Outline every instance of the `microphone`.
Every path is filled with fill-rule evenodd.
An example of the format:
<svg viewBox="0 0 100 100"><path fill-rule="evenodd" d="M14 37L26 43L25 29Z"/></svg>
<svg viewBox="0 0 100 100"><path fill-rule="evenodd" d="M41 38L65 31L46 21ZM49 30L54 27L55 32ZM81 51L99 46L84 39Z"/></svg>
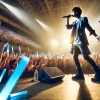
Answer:
<svg viewBox="0 0 100 100"><path fill-rule="evenodd" d="M68 18L72 16L73 17L75 16L73 15L69 15L61 17L64 18Z"/></svg>

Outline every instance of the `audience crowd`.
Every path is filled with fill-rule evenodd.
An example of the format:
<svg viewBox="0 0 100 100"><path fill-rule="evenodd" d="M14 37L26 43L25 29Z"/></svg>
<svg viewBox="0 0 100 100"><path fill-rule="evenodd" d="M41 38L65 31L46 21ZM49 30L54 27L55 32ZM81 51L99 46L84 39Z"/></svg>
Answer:
<svg viewBox="0 0 100 100"><path fill-rule="evenodd" d="M5 48L9 48L8 47L6 44L6 46L4 45L0 50L0 73L2 72L4 68L7 69L7 73L8 77L10 76L15 69L17 67L18 63L23 56L28 56L30 59L30 61L27 67L22 76L23 77L29 77L34 75L34 71L37 69L39 72L40 68L45 67L57 67L66 74L75 74L76 72L76 71L72 55L66 56L62 55L64 56L59 56L56 54L50 54L50 52L46 54L42 53L38 53L38 51L34 54L32 54L28 48L27 52L21 52L21 50L20 48L18 53L14 52L14 50L10 50L10 53L8 49L7 50L7 52L4 52ZM90 64L86 62L80 54L79 60L80 58L81 64L81 65L85 74L90 74L94 73L94 72ZM90 55L93 59L94 59L96 63L100 66L100 53L95 53L95 52ZM9 43L8 44L9 46Z"/></svg>
<svg viewBox="0 0 100 100"><path fill-rule="evenodd" d="M36 43L31 40L30 40L23 36L18 33L16 33L4 27L0 27L0 41L5 42L9 41L9 43L16 45L26 46L30 47L34 47L38 48L39 47Z"/></svg>

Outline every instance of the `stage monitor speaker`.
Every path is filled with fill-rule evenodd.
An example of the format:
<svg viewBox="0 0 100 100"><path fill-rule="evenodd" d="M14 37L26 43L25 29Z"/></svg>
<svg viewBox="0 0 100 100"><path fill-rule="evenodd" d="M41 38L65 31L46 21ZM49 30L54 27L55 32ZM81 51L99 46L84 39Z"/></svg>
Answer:
<svg viewBox="0 0 100 100"><path fill-rule="evenodd" d="M62 80L65 75L64 74L59 68L55 67L43 67L42 69L41 67L39 74L39 78L38 76L39 81L49 83L57 82Z"/></svg>

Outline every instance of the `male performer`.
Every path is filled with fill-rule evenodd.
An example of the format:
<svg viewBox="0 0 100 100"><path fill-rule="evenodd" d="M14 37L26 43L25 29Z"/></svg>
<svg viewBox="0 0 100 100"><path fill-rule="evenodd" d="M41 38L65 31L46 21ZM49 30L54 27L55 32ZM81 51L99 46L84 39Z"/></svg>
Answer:
<svg viewBox="0 0 100 100"><path fill-rule="evenodd" d="M76 66L77 72L77 74L73 77L71 78L74 80L84 80L84 76L82 71L80 63L78 59L79 54L82 54L85 60L89 62L92 66L95 72L95 74L94 78L90 79L95 82L97 81L98 83L100 80L100 70L99 66L97 66L95 62L94 62L92 58L90 58L89 53L90 55L90 51L88 47L89 44L87 38L85 31L85 28L87 28L90 33L90 35L94 35L98 40L99 42L100 40L100 36L99 36L94 32L96 31L92 29L88 22L88 18L86 17L81 17L82 11L83 10L79 7L75 7L72 9L73 15L71 15L67 16L67 26L66 24L67 29L72 29L71 37L70 40L71 45L72 43L72 47L71 51L72 50L71 52L73 53L73 58ZM78 19L71 24L69 24L69 18L72 16L77 18Z"/></svg>

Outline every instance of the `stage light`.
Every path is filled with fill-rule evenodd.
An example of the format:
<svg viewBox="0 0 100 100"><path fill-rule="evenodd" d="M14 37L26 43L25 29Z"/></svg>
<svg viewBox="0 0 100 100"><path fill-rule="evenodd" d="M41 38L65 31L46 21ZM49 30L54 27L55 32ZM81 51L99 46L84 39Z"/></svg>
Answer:
<svg viewBox="0 0 100 100"><path fill-rule="evenodd" d="M3 0L0 0L0 3L3 3Z"/></svg>
<svg viewBox="0 0 100 100"><path fill-rule="evenodd" d="M41 31L42 30L39 30L36 24L34 23L36 23L33 18L33 17L23 10L13 6L4 2L2 2L3 5L14 15L15 15L16 18L25 25L28 29L33 32L37 35L39 36ZM40 49L40 46L36 43L34 41L34 46L36 46L38 48L39 47ZM31 35L33 34L30 32L27 33ZM35 45L35 44L36 44L37 45Z"/></svg>
<svg viewBox="0 0 100 100"><path fill-rule="evenodd" d="M50 32L50 35L53 31L53 29L49 27L45 24L37 19L36 20L42 27L44 29L48 32Z"/></svg>
<svg viewBox="0 0 100 100"><path fill-rule="evenodd" d="M63 39L63 45L67 46L65 45L69 44L69 41L67 39Z"/></svg>
<svg viewBox="0 0 100 100"><path fill-rule="evenodd" d="M0 3L2 3L2 0L0 0Z"/></svg>
<svg viewBox="0 0 100 100"><path fill-rule="evenodd" d="M37 19L36 20L44 29L48 27L43 23Z"/></svg>
<svg viewBox="0 0 100 100"><path fill-rule="evenodd" d="M51 41L52 46L54 46L54 47L58 46L58 41L54 39Z"/></svg>

